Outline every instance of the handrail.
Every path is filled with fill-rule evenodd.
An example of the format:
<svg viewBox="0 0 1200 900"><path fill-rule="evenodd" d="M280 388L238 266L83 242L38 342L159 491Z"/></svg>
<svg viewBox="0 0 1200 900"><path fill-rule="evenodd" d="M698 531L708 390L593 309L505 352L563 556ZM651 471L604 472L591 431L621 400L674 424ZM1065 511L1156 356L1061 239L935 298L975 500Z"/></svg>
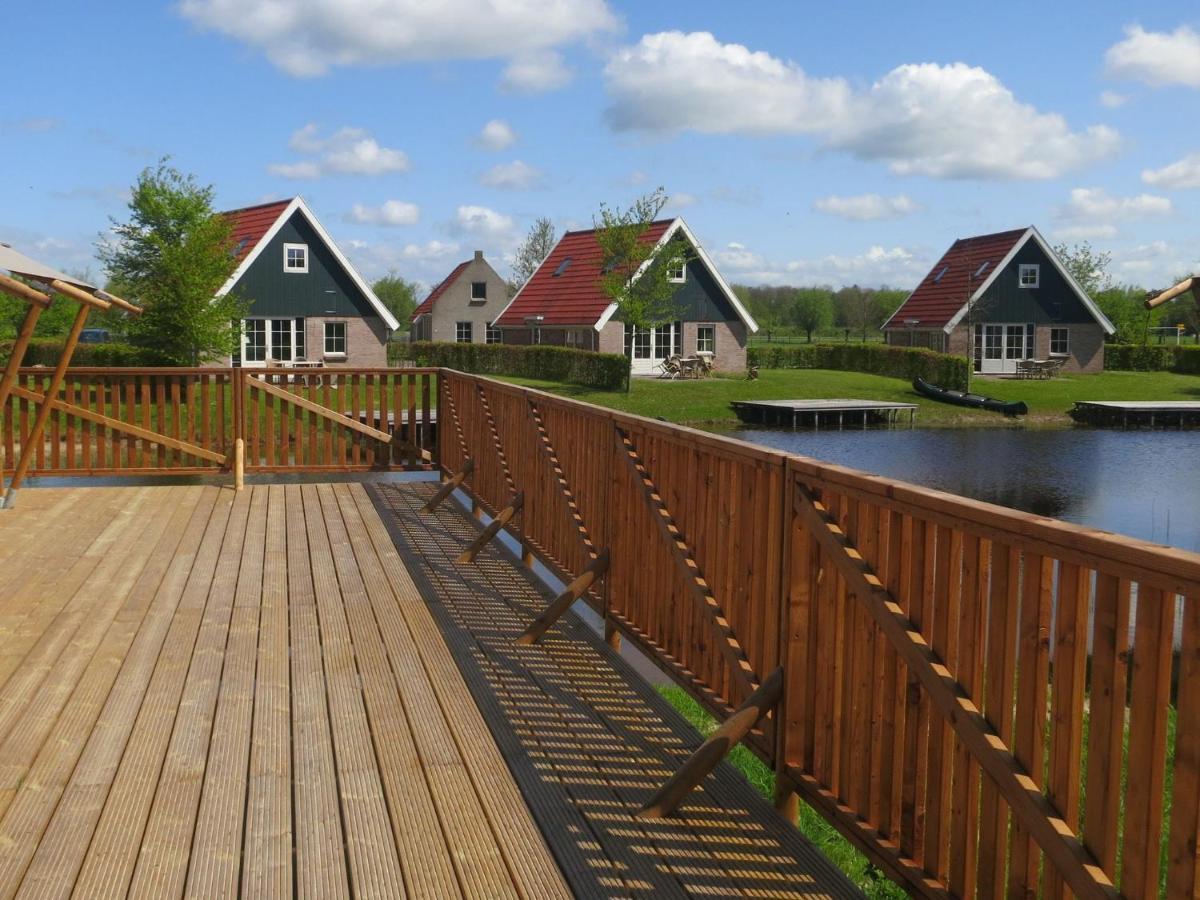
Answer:
<svg viewBox="0 0 1200 900"><path fill-rule="evenodd" d="M469 456L475 469L462 483L477 506L495 513L516 490L526 497L514 534L525 550L570 582L592 559L587 546L605 547L611 564L584 599L721 720L745 702L749 688L780 667L786 685L781 703L745 740L776 771L782 808L796 791L889 875L922 897L1038 892L1111 898L1119 866L1125 895L1155 894L1161 875L1175 892L1200 884L1196 855L1200 810L1200 554L1033 515L486 378L447 370L439 378L441 425L458 438L442 446L442 468L455 472ZM1177 702L1174 804L1169 829L1160 829L1168 769L1167 716ZM1182 650L1176 701L1170 678L1173 646ZM1166 869L1160 872L1159 848L1168 846ZM1081 792L1086 781L1088 804L1083 822ZM1140 775L1122 782L1126 767Z"/></svg>

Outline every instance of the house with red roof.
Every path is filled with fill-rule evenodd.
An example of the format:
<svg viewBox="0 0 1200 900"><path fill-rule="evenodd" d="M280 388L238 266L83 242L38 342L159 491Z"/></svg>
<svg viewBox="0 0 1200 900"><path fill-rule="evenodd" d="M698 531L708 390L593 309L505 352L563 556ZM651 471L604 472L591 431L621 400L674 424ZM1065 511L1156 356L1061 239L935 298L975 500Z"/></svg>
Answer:
<svg viewBox="0 0 1200 900"><path fill-rule="evenodd" d="M464 343L500 343L500 332L490 324L508 300L508 285L486 260L482 251L476 250L472 259L459 263L444 280L437 284L412 313L410 340L450 341Z"/></svg>
<svg viewBox="0 0 1200 900"><path fill-rule="evenodd" d="M745 370L747 338L759 328L681 217L653 222L641 239L661 246L674 239L687 242L689 261L670 277L678 286L674 299L677 312L674 320L648 330L622 323L619 308L601 291L602 254L594 229L567 232L494 321L505 343L533 343L554 344L629 355L633 374L653 374L667 357L711 354L715 369L726 371Z"/></svg>
<svg viewBox="0 0 1200 900"><path fill-rule="evenodd" d="M318 362L328 366L374 367L387 365L386 342L400 324L332 240L302 198L298 197L224 212L232 221L237 267L217 295L234 291L250 303L249 315L242 323L240 348L226 364L260 368L272 363Z"/></svg>
<svg viewBox="0 0 1200 900"><path fill-rule="evenodd" d="M1114 326L1068 271L1056 253L1033 226L956 240L882 327L888 344L925 347L972 358L975 371L982 374L1015 374L1018 361L1062 359L1066 371L1097 372L1104 370L1104 338L1115 331Z"/></svg>

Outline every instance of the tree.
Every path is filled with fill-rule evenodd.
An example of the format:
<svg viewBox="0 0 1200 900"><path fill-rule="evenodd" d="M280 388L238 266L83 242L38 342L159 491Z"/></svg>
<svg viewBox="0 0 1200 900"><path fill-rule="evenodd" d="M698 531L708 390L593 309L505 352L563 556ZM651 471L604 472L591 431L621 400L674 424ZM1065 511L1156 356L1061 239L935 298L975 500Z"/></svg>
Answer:
<svg viewBox="0 0 1200 900"><path fill-rule="evenodd" d="M788 311L791 322L806 333L807 341L811 344L813 332L827 329L832 323L832 297L829 291L821 288L800 288L793 292Z"/></svg>
<svg viewBox="0 0 1200 900"><path fill-rule="evenodd" d="M627 209L615 209L602 204L596 227L596 238L601 250L600 290L619 308L619 316L627 325L647 329L674 319L678 312L673 298L680 284L671 280L671 272L686 264L691 255L681 237L661 246L645 239L645 235L668 200L662 187L642 197Z"/></svg>
<svg viewBox="0 0 1200 900"><path fill-rule="evenodd" d="M163 160L156 167L144 169L133 188L127 222L113 221L114 241L101 239L97 248L113 282L122 285L126 299L141 303L145 312L128 323L131 342L150 349L165 362L177 365L194 365L227 355L235 349L238 322L245 317L250 305L231 293L217 298L216 293L236 268L230 220L212 210L213 187L198 185L193 175L184 175Z"/></svg>
<svg viewBox="0 0 1200 900"><path fill-rule="evenodd" d="M1088 295L1092 296L1111 287L1111 278L1107 271L1111 261L1111 253L1107 251L1095 252L1088 241L1070 246L1064 242L1055 246L1054 250L1072 276Z"/></svg>
<svg viewBox="0 0 1200 900"><path fill-rule="evenodd" d="M533 274L540 264L550 253L556 242L556 234L554 224L549 218L539 217L535 222L516 252L512 268L512 276L509 282L510 292L515 294Z"/></svg>
<svg viewBox="0 0 1200 900"><path fill-rule="evenodd" d="M374 282L372 290L403 326L410 321L412 314L418 303L417 294L419 287L416 282L408 281L394 271Z"/></svg>

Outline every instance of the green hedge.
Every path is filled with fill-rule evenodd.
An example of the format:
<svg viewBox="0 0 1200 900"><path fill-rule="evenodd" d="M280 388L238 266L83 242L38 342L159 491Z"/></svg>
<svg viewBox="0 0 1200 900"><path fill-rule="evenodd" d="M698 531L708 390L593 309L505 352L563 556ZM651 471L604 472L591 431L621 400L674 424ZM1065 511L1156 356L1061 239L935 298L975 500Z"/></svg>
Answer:
<svg viewBox="0 0 1200 900"><path fill-rule="evenodd" d="M141 367L167 364L155 353L149 349L121 343L77 344L71 360L72 367ZM63 342L61 338L35 338L30 341L22 362L23 366L55 366L62 354ZM14 340L0 341L0 365L6 364L11 355Z"/></svg>
<svg viewBox="0 0 1200 900"><path fill-rule="evenodd" d="M815 344L766 345L752 346L747 349L747 363L765 368L806 368L855 371L911 380L918 376L936 385L960 390L967 389L968 363L966 358L937 352L922 348L901 347L879 344Z"/></svg>
<svg viewBox="0 0 1200 900"><path fill-rule="evenodd" d="M629 373L629 361L624 355L600 353L561 346L435 342L411 342L403 353L417 365L445 367L477 374L505 375L571 383L604 390L624 389Z"/></svg>
<svg viewBox="0 0 1200 900"><path fill-rule="evenodd" d="M1200 346L1109 344L1105 346L1105 369L1112 370L1153 371L1170 371L1183 374L1200 374Z"/></svg>

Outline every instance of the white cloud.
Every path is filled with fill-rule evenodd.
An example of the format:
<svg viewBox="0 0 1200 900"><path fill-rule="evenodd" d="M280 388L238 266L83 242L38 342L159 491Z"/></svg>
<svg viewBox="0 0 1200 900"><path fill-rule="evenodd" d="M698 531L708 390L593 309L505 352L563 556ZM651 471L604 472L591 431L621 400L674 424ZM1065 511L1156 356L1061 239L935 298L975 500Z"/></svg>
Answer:
<svg viewBox="0 0 1200 900"><path fill-rule="evenodd" d="M497 152L505 150L516 142L517 136L514 130L506 121L498 119L492 119L483 126L477 139L477 144L487 150Z"/></svg>
<svg viewBox="0 0 1200 900"><path fill-rule="evenodd" d="M613 129L668 133L686 130L757 135L810 134L821 138L827 147L843 150L861 159L886 162L893 172L946 178L1047 179L1113 154L1120 143L1116 131L1102 125L1073 132L1061 115L1042 112L1017 100L1001 82L985 70L960 63L901 65L865 89L854 88L843 78L812 78L797 65L736 44L721 44L709 33L666 32L644 36L638 44L619 50L604 68L607 86L613 101L605 116Z"/></svg>
<svg viewBox="0 0 1200 900"><path fill-rule="evenodd" d="M561 54L551 49L521 55L511 61L505 68L502 76L501 85L504 90L514 93L539 93L557 89L563 87L570 82L572 75L570 68L566 66Z"/></svg>
<svg viewBox="0 0 1200 900"><path fill-rule="evenodd" d="M618 21L604 0L520 0L514 3L483 0L315 0L181 0L180 12L201 27L215 30L263 51L271 62L293 76L317 76L336 66L385 65L417 61L457 59L518 59L616 28Z"/></svg>
<svg viewBox="0 0 1200 900"><path fill-rule="evenodd" d="M1107 69L1110 75L1137 80L1155 87L1178 85L1200 88L1200 34L1183 24L1171 32L1148 32L1137 24L1125 27L1126 38L1109 48L1105 57Z"/></svg>
<svg viewBox="0 0 1200 900"><path fill-rule="evenodd" d="M1054 228L1054 236L1061 240L1106 240L1116 237L1118 230L1116 226L1111 224L1078 224Z"/></svg>
<svg viewBox="0 0 1200 900"><path fill-rule="evenodd" d="M743 283L810 285L826 284L838 287L849 285L911 287L927 272L930 261L909 248L873 246L861 253L850 255L831 254L821 257L780 262L770 260L740 243L730 243L714 254L718 267L736 273L734 280Z"/></svg>
<svg viewBox="0 0 1200 900"><path fill-rule="evenodd" d="M699 202L698 198L694 195L686 192L676 192L669 195L667 202L664 208L669 211L677 211L691 207L695 205Z"/></svg>
<svg viewBox="0 0 1200 900"><path fill-rule="evenodd" d="M457 231L493 240L502 240L512 236L515 222L511 217L486 207L474 205L464 205L457 208L453 226Z"/></svg>
<svg viewBox="0 0 1200 900"><path fill-rule="evenodd" d="M899 218L919 210L919 206L904 194L886 198L875 192L856 196L831 196L817 199L813 205L816 210L842 218L857 221L874 221Z"/></svg>
<svg viewBox="0 0 1200 900"><path fill-rule="evenodd" d="M519 159L509 163L498 164L487 171L480 176L480 181L484 186L515 190L528 190L539 186L542 182L542 173L536 168L527 164Z"/></svg>
<svg viewBox="0 0 1200 900"><path fill-rule="evenodd" d="M760 269L765 265L762 256L749 250L745 245L737 242L729 242L726 247L715 254L718 268L737 270L749 270Z"/></svg>
<svg viewBox="0 0 1200 900"><path fill-rule="evenodd" d="M436 284L445 277L452 263L460 255L460 244L453 242L446 242L434 239L423 243L409 243L401 245L391 241L376 243L359 240L343 240L338 242L346 251L353 264L369 282L389 273L398 272L405 277L426 285Z"/></svg>
<svg viewBox="0 0 1200 900"><path fill-rule="evenodd" d="M349 220L357 223L387 226L406 226L415 224L419 221L420 213L419 207L415 204L397 200L389 200L377 207L371 207L360 204L354 204L348 216Z"/></svg>
<svg viewBox="0 0 1200 900"><path fill-rule="evenodd" d="M1127 281L1145 288L1160 289L1175 283L1182 275L1200 270L1200 253L1192 243L1181 246L1159 240L1144 244L1115 250L1113 256L1113 264L1119 280Z"/></svg>
<svg viewBox="0 0 1200 900"><path fill-rule="evenodd" d="M1170 215L1173 211L1173 205L1169 198L1145 193L1127 197L1113 197L1102 188L1076 188L1071 191L1069 202L1057 212L1058 218L1066 220L1079 220L1090 226L1150 217Z"/></svg>
<svg viewBox="0 0 1200 900"><path fill-rule="evenodd" d="M290 163L276 163L268 166L269 174L291 179L313 179L332 174L372 176L404 171L409 168L409 159L403 151L382 146L362 128L344 127L326 136L322 136L317 125L311 122L295 132L289 140L289 146L294 152L314 157Z"/></svg>
<svg viewBox="0 0 1200 900"><path fill-rule="evenodd" d="M1128 96L1112 91L1106 90L1101 92L1099 99L1101 104L1108 108L1117 108L1125 105L1128 101Z"/></svg>
<svg viewBox="0 0 1200 900"><path fill-rule="evenodd" d="M1142 180L1149 184L1168 189L1200 188L1200 153L1194 153L1164 167L1154 170L1143 170L1142 175Z"/></svg>

